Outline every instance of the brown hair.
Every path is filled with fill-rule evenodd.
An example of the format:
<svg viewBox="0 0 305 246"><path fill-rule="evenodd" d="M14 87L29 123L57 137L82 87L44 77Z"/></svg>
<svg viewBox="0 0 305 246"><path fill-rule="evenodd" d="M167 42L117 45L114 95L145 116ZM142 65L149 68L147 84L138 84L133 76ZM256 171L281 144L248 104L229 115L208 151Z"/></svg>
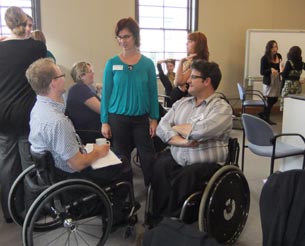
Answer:
<svg viewBox="0 0 305 246"><path fill-rule="evenodd" d="M126 28L127 29L131 32L135 40L135 46L138 47L140 46L140 29L138 24L133 18L129 17L128 18L124 18L118 21L117 26L116 24L115 35L118 36L119 36L119 32L124 29Z"/></svg>
<svg viewBox="0 0 305 246"><path fill-rule="evenodd" d="M8 8L5 13L5 19L7 26L11 29L14 34L20 36L25 35L25 33L27 22L27 16L21 8L15 6L11 6L13 7Z"/></svg>
<svg viewBox="0 0 305 246"><path fill-rule="evenodd" d="M38 30L34 30L33 32L32 30L31 37L35 40L36 40L44 42L46 45L46 39L42 31Z"/></svg>
<svg viewBox="0 0 305 246"><path fill-rule="evenodd" d="M195 42L195 49L194 53L198 54L193 58L196 59L202 59L208 61L209 59L209 53L207 41L207 38L203 33L199 32L194 32L189 34L188 35L188 40L191 40Z"/></svg>

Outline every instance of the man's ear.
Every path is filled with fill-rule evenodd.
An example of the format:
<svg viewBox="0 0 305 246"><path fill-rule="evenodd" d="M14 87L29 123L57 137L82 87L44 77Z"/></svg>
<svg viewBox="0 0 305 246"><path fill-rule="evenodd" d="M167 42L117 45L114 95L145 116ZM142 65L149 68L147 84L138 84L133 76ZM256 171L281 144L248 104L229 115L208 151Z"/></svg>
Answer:
<svg viewBox="0 0 305 246"><path fill-rule="evenodd" d="M56 81L57 80L53 79L52 80L49 86L51 87L49 88L55 88L56 86Z"/></svg>
<svg viewBox="0 0 305 246"><path fill-rule="evenodd" d="M212 78L208 77L204 80L204 84L205 82L206 84L207 85L211 84L211 79Z"/></svg>

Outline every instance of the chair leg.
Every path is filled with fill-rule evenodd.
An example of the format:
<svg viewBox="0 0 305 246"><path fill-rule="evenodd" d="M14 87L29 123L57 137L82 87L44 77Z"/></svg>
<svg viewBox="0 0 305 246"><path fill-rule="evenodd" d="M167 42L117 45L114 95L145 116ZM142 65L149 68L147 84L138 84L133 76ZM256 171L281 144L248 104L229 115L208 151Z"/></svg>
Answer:
<svg viewBox="0 0 305 246"><path fill-rule="evenodd" d="M270 175L273 174L274 170L274 162L275 160L273 156L271 159L270 171Z"/></svg>
<svg viewBox="0 0 305 246"><path fill-rule="evenodd" d="M304 154L303 161L303 165L302 169L304 170L305 166L305 152Z"/></svg>
<svg viewBox="0 0 305 246"><path fill-rule="evenodd" d="M243 128L242 146L242 154L241 167L242 173L244 170L244 158L245 152L244 154L246 146L245 145L245 132Z"/></svg>

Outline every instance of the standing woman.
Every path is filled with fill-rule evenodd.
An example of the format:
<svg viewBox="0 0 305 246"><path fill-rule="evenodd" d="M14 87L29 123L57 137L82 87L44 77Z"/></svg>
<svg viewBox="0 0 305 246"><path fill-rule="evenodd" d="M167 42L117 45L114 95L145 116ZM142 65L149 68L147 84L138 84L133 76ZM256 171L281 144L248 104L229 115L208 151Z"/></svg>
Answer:
<svg viewBox="0 0 305 246"><path fill-rule="evenodd" d="M107 138L112 138L113 147L119 153L129 158L134 147L136 147L138 151L144 177L145 185L148 186L150 182L152 173L152 166L155 154L152 138L155 134L159 115L156 74L154 65L152 61L140 53L139 48L140 44L139 27L137 22L134 19L130 18L124 18L118 21L115 31L116 38L122 49L122 52L108 60L105 66L102 94L101 116L102 128L102 134Z"/></svg>
<svg viewBox="0 0 305 246"><path fill-rule="evenodd" d="M0 171L1 199L2 207L4 216L7 222L11 221L8 210L7 201L9 190L12 184L20 172L28 166L32 164L30 158L30 148L28 140L30 112L36 100L36 96L25 76L25 72L31 63L38 59L46 56L46 47L44 43L26 37L27 15L18 7L9 7L5 14L5 20L7 25L11 31L11 35L0 43L0 129Z"/></svg>
<svg viewBox="0 0 305 246"><path fill-rule="evenodd" d="M199 32L195 32L188 34L186 46L187 46L187 57L181 59L178 66L176 73L175 81L174 82L176 86L186 86L188 80L191 74L191 65L193 60L198 59L202 59L206 61L210 60L209 59L209 53L207 41L207 37L203 33Z"/></svg>
<svg viewBox="0 0 305 246"><path fill-rule="evenodd" d="M277 124L270 120L270 116L273 105L277 102L280 94L281 89L280 70L280 64L282 60L281 54L277 53L278 49L278 45L275 40L271 40L266 44L265 55L261 58L260 67L260 72L263 77L263 93L267 100L267 106L264 111L259 113L259 117L267 122L272 125Z"/></svg>
<svg viewBox="0 0 305 246"><path fill-rule="evenodd" d="M282 75L282 79L283 87L281 94L281 110L283 110L284 97L285 97L289 94L299 94L302 92L302 88L300 80L300 77L302 73L303 69L305 69L305 65L302 59L302 51L300 47L298 46L294 46L292 47L291 47L287 55L287 61L285 65L284 69L281 74Z"/></svg>

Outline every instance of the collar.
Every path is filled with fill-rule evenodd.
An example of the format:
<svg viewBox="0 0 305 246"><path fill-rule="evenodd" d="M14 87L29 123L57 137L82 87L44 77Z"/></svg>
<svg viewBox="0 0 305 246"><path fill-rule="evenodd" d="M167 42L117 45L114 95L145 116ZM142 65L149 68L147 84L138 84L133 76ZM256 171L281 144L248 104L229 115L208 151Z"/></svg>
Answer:
<svg viewBox="0 0 305 246"><path fill-rule="evenodd" d="M66 111L65 110L65 105L62 103L57 102L50 98L46 96L37 95L37 101L40 102L49 104L53 107L62 112Z"/></svg>
<svg viewBox="0 0 305 246"><path fill-rule="evenodd" d="M215 93L213 93L213 94L201 102L197 107L202 105L203 104L207 105L215 99L217 98L218 100L219 96ZM194 96L193 96L188 99L188 100L192 102L195 106L196 104L196 100Z"/></svg>

